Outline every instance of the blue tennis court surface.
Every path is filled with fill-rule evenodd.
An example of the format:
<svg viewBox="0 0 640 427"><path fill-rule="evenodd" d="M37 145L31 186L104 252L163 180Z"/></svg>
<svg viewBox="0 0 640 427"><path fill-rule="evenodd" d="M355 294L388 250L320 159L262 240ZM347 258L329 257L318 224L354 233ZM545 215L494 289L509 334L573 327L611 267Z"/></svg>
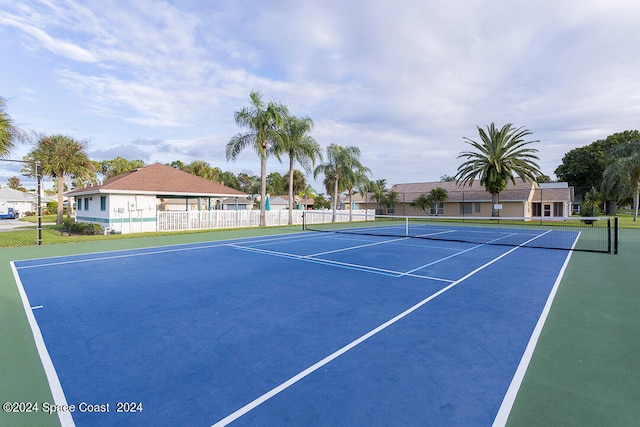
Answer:
<svg viewBox="0 0 640 427"><path fill-rule="evenodd" d="M80 426L173 425L194 426L227 425L450 425L467 426L492 425L497 415L569 256L567 251L329 233L301 233L287 235L23 261L14 264L32 326L57 404L73 405L72 412L61 412L61 422Z"/></svg>

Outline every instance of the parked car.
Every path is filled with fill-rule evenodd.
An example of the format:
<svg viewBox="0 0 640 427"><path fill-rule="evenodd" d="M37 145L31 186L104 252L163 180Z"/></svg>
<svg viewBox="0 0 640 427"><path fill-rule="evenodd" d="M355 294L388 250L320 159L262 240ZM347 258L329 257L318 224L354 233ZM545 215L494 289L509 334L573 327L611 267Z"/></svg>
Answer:
<svg viewBox="0 0 640 427"><path fill-rule="evenodd" d="M14 210L14 208L8 208L8 209L7 213L4 213L0 214L0 219L14 219L19 217L19 212Z"/></svg>

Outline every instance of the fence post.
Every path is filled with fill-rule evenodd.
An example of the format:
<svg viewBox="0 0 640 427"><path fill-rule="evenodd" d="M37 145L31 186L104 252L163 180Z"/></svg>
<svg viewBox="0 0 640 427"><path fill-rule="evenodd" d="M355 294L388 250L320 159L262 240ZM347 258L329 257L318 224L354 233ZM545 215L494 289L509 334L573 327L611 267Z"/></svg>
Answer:
<svg viewBox="0 0 640 427"><path fill-rule="evenodd" d="M39 161L36 161L35 167L36 169L37 192L36 199L37 209L36 207L37 223L37 245L42 245L42 215L41 200L42 184L41 165ZM71 205L67 208L70 209Z"/></svg>

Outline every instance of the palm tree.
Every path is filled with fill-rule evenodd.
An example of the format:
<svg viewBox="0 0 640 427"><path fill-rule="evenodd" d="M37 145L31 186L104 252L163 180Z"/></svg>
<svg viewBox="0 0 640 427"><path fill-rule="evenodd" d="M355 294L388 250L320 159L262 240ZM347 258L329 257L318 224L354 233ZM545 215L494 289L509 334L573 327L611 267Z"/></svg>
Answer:
<svg viewBox="0 0 640 427"><path fill-rule="evenodd" d="M417 198L412 201L412 205L417 207L421 209L426 213L424 214L429 214L431 213L427 212L427 208L431 208L432 202L428 195L423 193L424 194L420 194Z"/></svg>
<svg viewBox="0 0 640 427"><path fill-rule="evenodd" d="M5 100L0 96L0 157L6 157L14 146L14 141L17 139L25 139L24 133L14 126L12 119L6 111L5 104Z"/></svg>
<svg viewBox="0 0 640 427"><path fill-rule="evenodd" d="M435 215L438 216L438 205L446 200L448 196L447 190L441 187L436 187L431 190L428 194L422 194L413 200L412 204L417 207L422 209L426 213L430 214L431 216L431 212L427 212L427 209L435 207Z"/></svg>
<svg viewBox="0 0 640 427"><path fill-rule="evenodd" d="M313 188L312 189L311 185L307 185L304 190L300 191L297 195L303 202L303 209L307 211L307 202L309 198L315 198L317 194Z"/></svg>
<svg viewBox="0 0 640 427"><path fill-rule="evenodd" d="M335 144L332 144L327 147L327 162L318 166L314 171L314 179L322 172L325 176L325 183L329 182L333 182L333 207L332 222L336 222L336 216L339 200L339 189L342 188L343 190L348 188L347 184L354 175L354 171L363 170L369 170L360 163L359 157L361 153L359 148L352 146L343 147Z"/></svg>
<svg viewBox="0 0 640 427"><path fill-rule="evenodd" d="M336 181L335 179L335 175L332 171L328 171L328 173L325 173L325 177L323 183L326 193L331 199L330 205L333 205L333 201L335 200L334 194L334 189ZM344 181L338 181L338 193L343 193L346 189Z"/></svg>
<svg viewBox="0 0 640 427"><path fill-rule="evenodd" d="M288 188L289 202L288 225L292 224L294 187L293 183L294 179L294 163L297 161L308 174L315 165L316 159L322 159L322 154L319 144L308 134L313 126L313 122L311 118L307 117L298 118L293 116L287 116L279 132L280 138L277 155L281 153L286 153L289 158L289 183Z"/></svg>
<svg viewBox="0 0 640 427"><path fill-rule="evenodd" d="M438 216L438 205L442 203L447 200L448 196L447 190L441 187L437 187L432 189L429 193L428 197L432 205L435 205L435 215Z"/></svg>
<svg viewBox="0 0 640 427"><path fill-rule="evenodd" d="M369 182L367 175L370 171L370 169L360 165L361 166L356 168L349 171L345 178L345 184L347 188L349 199L349 221L352 221L352 210L353 202L352 198L356 188L365 189ZM360 193L363 193L367 190L361 190Z"/></svg>
<svg viewBox="0 0 640 427"><path fill-rule="evenodd" d="M378 204L378 207L381 211L382 207L382 201L384 197L386 191L386 179L379 179L374 182L372 181L370 185L370 189L373 194L372 197Z"/></svg>
<svg viewBox="0 0 640 427"><path fill-rule="evenodd" d="M608 166L603 175L603 185L612 185L617 181L622 187L627 196L632 195L634 208L634 217L633 221L637 221L640 201L640 145L637 141L627 143L615 149L616 159Z"/></svg>
<svg viewBox="0 0 640 427"><path fill-rule="evenodd" d="M36 161L40 161L43 175L57 178L58 209L57 207L57 224L62 224L63 214L63 197L65 174L74 175L80 177L86 177L92 171L93 166L86 153L86 142L77 141L68 136L58 134L41 136L37 143L37 147L29 153L29 157Z"/></svg>
<svg viewBox="0 0 640 427"><path fill-rule="evenodd" d="M381 201L382 205L386 207L386 211L384 212L385 214L389 213L389 210L394 210L396 203L397 205L400 201L400 197L399 193L394 190L389 190L391 191L386 192L383 197Z"/></svg>
<svg viewBox="0 0 640 427"><path fill-rule="evenodd" d="M541 174L539 167L535 161L540 159L536 156L537 150L526 146L532 143L540 141L525 141L524 138L532 134L529 130L521 128L514 128L510 122L498 130L492 122L488 127L486 131L477 126L481 142L477 142L468 138L464 137L464 141L472 146L476 151L464 151L457 157L468 159L459 166L455 177L457 183L471 186L477 177L480 181L480 185L492 194L492 202L495 207L499 200L499 194L506 186L509 180L515 184L515 175L527 182L533 182ZM492 208L492 216L498 216L498 211Z"/></svg>
<svg viewBox="0 0 640 427"><path fill-rule="evenodd" d="M234 113L234 117L238 126L250 128L249 132L235 135L226 146L226 160L235 160L244 149L251 146L255 149L261 159L260 214L260 226L265 226L266 179L267 175L266 166L267 157L275 153L275 149L280 138L277 131L283 125L284 119L288 114L286 107L278 103L272 101L266 104L262 101L262 97L260 93L253 91L250 94L251 105Z"/></svg>

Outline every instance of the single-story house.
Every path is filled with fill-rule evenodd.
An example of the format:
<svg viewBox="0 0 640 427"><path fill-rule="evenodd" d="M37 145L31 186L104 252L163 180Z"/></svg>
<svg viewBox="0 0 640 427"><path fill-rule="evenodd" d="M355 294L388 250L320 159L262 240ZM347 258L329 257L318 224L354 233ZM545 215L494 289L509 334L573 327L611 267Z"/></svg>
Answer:
<svg viewBox="0 0 640 427"><path fill-rule="evenodd" d="M158 163L157 163L116 176L98 184L76 189L65 193L66 197L75 197L76 205L75 219L79 222L97 223L116 232L126 233L156 231L158 213L164 211L210 210L219 209L223 206L238 206L238 210L241 203L222 205L222 201L232 199L245 200L248 195L242 192L171 167Z"/></svg>
<svg viewBox="0 0 640 427"><path fill-rule="evenodd" d="M219 206L224 210L251 210L253 206L253 199L248 196L246 197L228 197L220 200Z"/></svg>
<svg viewBox="0 0 640 427"><path fill-rule="evenodd" d="M414 216L429 215L454 216L469 216L486 217L491 216L493 206L492 195L488 192L476 181L470 186L460 186L455 182L433 182L398 184L393 185L387 194L392 191L397 194L397 201L393 207L383 206L375 200L371 192L363 196L358 193L354 194L352 198L355 209L377 209L378 213ZM546 184L528 183L517 177L514 185L510 180L505 189L499 195L498 207L500 216L509 217L534 217L565 218L572 214L573 188L563 182ZM447 193L447 198L442 202L433 204L424 211L413 202L422 194L428 195L434 188L443 188ZM344 196L341 200L348 208L348 197Z"/></svg>
<svg viewBox="0 0 640 427"><path fill-rule="evenodd" d="M286 195L268 195L270 210L284 210L289 208L289 198L288 194ZM314 198L307 198L306 200L294 194L293 210L303 210L306 202L307 209L308 208L312 207L314 202ZM257 200L260 200L260 196L257 196Z"/></svg>
<svg viewBox="0 0 640 427"><path fill-rule="evenodd" d="M270 210L281 210L288 209L289 204L288 197L289 196L279 196L275 195L269 197L269 202ZM294 208L296 208L296 204L294 202Z"/></svg>
<svg viewBox="0 0 640 427"><path fill-rule="evenodd" d="M0 188L0 214L8 214L9 209L23 217L26 212L36 212L37 208L37 199L36 194L22 191L7 187Z"/></svg>

